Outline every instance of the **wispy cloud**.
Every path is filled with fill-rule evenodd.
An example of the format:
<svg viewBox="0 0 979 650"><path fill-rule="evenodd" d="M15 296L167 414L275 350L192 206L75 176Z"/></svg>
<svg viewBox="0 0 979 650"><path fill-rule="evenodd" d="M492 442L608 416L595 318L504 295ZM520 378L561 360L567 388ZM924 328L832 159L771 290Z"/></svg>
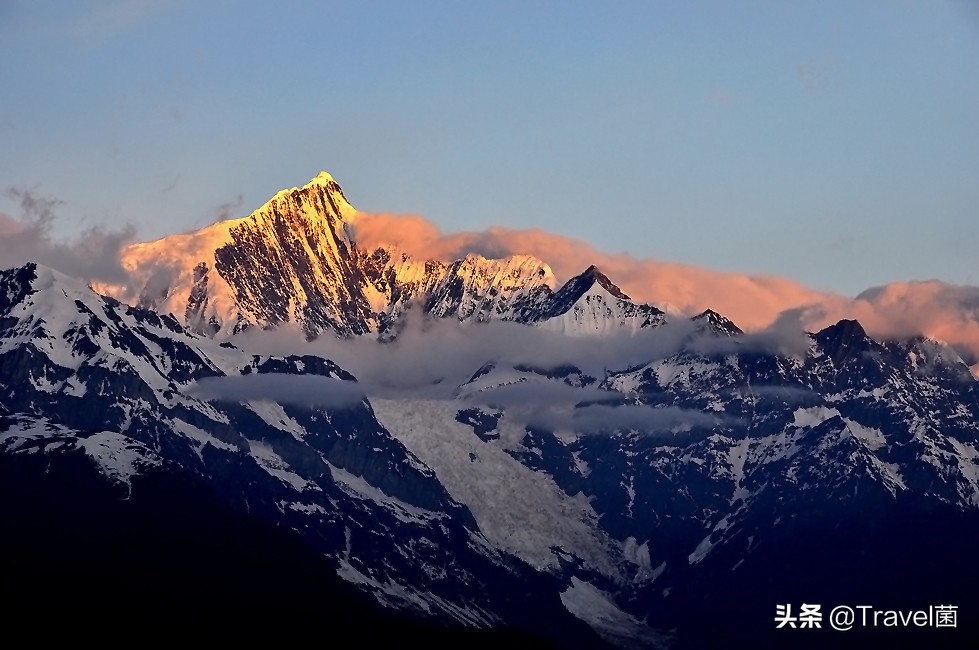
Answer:
<svg viewBox="0 0 979 650"><path fill-rule="evenodd" d="M663 407L654 407L638 405L619 405L591 404L574 409L570 414L544 410L531 420L531 424L552 429L570 429L578 433L589 434L611 433L618 431L641 431L645 435L661 436L685 433L698 428L709 429L736 424L736 420L725 416L671 406Z"/></svg>
<svg viewBox="0 0 979 650"><path fill-rule="evenodd" d="M356 383L322 376L265 373L237 376L211 377L200 380L187 391L190 395L206 401L242 402L251 401L269 401L308 408L343 408L361 403L366 397L361 386Z"/></svg>
<svg viewBox="0 0 979 650"><path fill-rule="evenodd" d="M134 238L135 230L131 225L118 230L108 230L99 226L90 227L72 241L60 242L53 239L51 234L57 211L63 204L60 200L21 188L9 188L5 193L18 202L22 213L18 218L0 212L0 267L5 268L36 262L55 268L67 274L91 281L126 282L127 274L120 264L120 252Z"/></svg>
<svg viewBox="0 0 979 650"><path fill-rule="evenodd" d="M302 352L330 358L359 378L355 390L350 386L352 398L366 394L368 398L461 399L461 403L505 410L507 419L520 427L531 426L580 434L597 434L621 431L642 431L648 435L674 436L695 430L738 425L737 421L725 416L678 408L627 404L622 393L593 386L573 386L529 372L516 373L513 366L547 368L572 365L593 376L604 377L605 371L621 370L675 354L694 331L689 325L665 326L634 335L613 336L584 345L559 333L512 323L461 324L450 320L424 322L416 317L396 340L382 343L370 338L341 339L325 336L308 342L288 327L265 331L246 331L236 342L249 352L277 354ZM286 376L282 382L249 376L203 380L196 394L203 398L296 400L298 394L304 402L310 398L310 390ZM459 394L456 390L488 362L498 367L500 382L481 388ZM326 388L314 385L313 396L327 393Z"/></svg>
<svg viewBox="0 0 979 650"><path fill-rule="evenodd" d="M594 376L603 377L605 369L623 368L647 362L657 356L670 354L678 348L682 336L672 328L661 328L633 336L626 334L608 336L584 345L559 333L507 322L492 322L480 324L460 324L452 320L426 321L413 312L406 326L393 342L380 343L370 338L346 340L323 336L304 344L303 353L330 358L355 375L368 395L387 398L412 397L443 399L454 397L456 388L465 382L486 363L507 367L522 364L543 368L573 365ZM266 354L295 354L297 342L302 336L287 326L271 331L250 330L241 335L241 345L250 351ZM600 396L581 393L549 394L551 401L579 400L594 399ZM503 391L487 395L499 400L520 399Z"/></svg>
<svg viewBox="0 0 979 650"><path fill-rule="evenodd" d="M493 387L468 396L467 401L502 409L543 404L554 406L574 406L580 403L619 400L623 397L618 392L596 388L584 388L574 387L554 381L542 381L538 383L518 382Z"/></svg>
<svg viewBox="0 0 979 650"><path fill-rule="evenodd" d="M244 202L243 195L238 194L234 200L228 201L217 206L211 210L212 218L212 223L236 218L240 216L240 212Z"/></svg>
<svg viewBox="0 0 979 650"><path fill-rule="evenodd" d="M618 392L593 388L572 387L552 381L546 382L520 382L501 386L469 396L466 401L503 410L509 420L517 422L522 426L536 427L552 431L573 432L577 434L606 434L618 432L639 431L644 435L671 436L697 429L713 430L719 427L739 425L740 421L727 415L671 406L654 406L624 403L624 396Z"/></svg>

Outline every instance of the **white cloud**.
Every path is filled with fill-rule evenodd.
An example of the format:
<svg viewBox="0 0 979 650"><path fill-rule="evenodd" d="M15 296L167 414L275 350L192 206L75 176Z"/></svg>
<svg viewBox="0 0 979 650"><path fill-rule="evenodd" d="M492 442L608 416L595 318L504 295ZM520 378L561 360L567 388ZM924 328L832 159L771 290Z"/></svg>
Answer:
<svg viewBox="0 0 979 650"><path fill-rule="evenodd" d="M234 376L210 377L197 381L188 391L191 396L207 401L243 402L250 401L269 401L308 408L343 408L361 403L365 397L363 389L356 383L323 376L271 373Z"/></svg>

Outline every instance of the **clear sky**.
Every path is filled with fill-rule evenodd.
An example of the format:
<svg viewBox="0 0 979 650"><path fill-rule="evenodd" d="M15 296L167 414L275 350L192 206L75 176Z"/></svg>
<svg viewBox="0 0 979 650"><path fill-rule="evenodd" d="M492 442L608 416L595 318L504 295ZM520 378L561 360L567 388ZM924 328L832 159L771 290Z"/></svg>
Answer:
<svg viewBox="0 0 979 650"><path fill-rule="evenodd" d="M17 190L58 199L53 235L71 238L88 227L134 228L142 240L202 227L221 216L245 216L282 188L301 186L322 169L332 172L354 205L364 211L419 214L449 232L490 227L539 228L588 241L599 250L747 273L775 274L848 295L887 281L936 278L959 284L979 284L979 5L969 1L615 2L253 2L0 0L0 191L0 212L18 217Z"/></svg>

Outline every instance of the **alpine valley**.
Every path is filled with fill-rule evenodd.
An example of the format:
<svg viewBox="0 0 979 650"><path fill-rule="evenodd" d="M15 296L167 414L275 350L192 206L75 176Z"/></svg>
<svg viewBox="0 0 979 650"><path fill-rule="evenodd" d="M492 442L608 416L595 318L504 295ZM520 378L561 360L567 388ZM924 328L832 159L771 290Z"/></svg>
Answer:
<svg viewBox="0 0 979 650"><path fill-rule="evenodd" d="M854 320L811 333L747 333L713 310L695 315L634 301L585 259L581 274L560 285L546 262L526 255L493 260L474 254L452 262L412 258L395 243L358 246L357 214L331 176L322 172L304 187L281 191L250 216L127 248L121 261L132 281L124 285L92 285L36 263L0 271L0 515L4 521L2 589L7 621L38 614L91 633L109 619L137 620L160 633L207 628L231 638L330 638L339 628L364 641L486 640L521 647L791 647L914 641L945 647L975 634L979 605L979 387L969 368L950 346L923 337L876 341ZM830 628L830 611L840 605L899 611L956 606L957 627L860 625L845 633ZM820 606L820 619L777 627L777 606L797 616L803 604Z"/></svg>

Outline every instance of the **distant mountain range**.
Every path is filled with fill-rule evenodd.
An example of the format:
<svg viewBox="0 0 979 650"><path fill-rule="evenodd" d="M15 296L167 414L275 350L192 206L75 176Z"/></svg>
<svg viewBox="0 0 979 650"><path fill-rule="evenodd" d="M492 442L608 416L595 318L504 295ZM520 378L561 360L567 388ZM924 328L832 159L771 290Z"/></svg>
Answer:
<svg viewBox="0 0 979 650"><path fill-rule="evenodd" d="M905 641L943 645L974 636L979 570L973 545L979 531L979 388L967 365L947 345L921 337L877 342L854 320L798 336L792 347L749 333L713 310L686 317L633 301L593 265L559 287L546 262L530 257L415 260L391 246L362 251L356 243L356 214L331 176L323 172L304 187L281 192L250 216L129 248L122 259L138 290L88 284L37 264L0 271L0 511L5 519L3 600L30 614L39 598L61 594L45 605L59 616L87 619L98 603L135 618L196 608L260 610L272 614L333 612L328 625L357 628L366 640L486 639L526 647L713 647L719 644L795 647ZM306 340L325 337L376 339L380 358L396 349L410 317L454 327L475 341L490 327L504 333L481 360L460 359L466 378L435 393L381 394L330 359L311 353ZM829 612L837 604L906 610L956 604L958 627L830 629ZM824 617L820 629L775 629L777 605L819 604ZM299 327L293 354L270 355L254 347L255 334L287 325ZM546 363L519 343L524 331L560 345L570 360ZM602 341L626 341L633 361L602 357ZM437 327L433 344L415 351L442 363Z"/></svg>

